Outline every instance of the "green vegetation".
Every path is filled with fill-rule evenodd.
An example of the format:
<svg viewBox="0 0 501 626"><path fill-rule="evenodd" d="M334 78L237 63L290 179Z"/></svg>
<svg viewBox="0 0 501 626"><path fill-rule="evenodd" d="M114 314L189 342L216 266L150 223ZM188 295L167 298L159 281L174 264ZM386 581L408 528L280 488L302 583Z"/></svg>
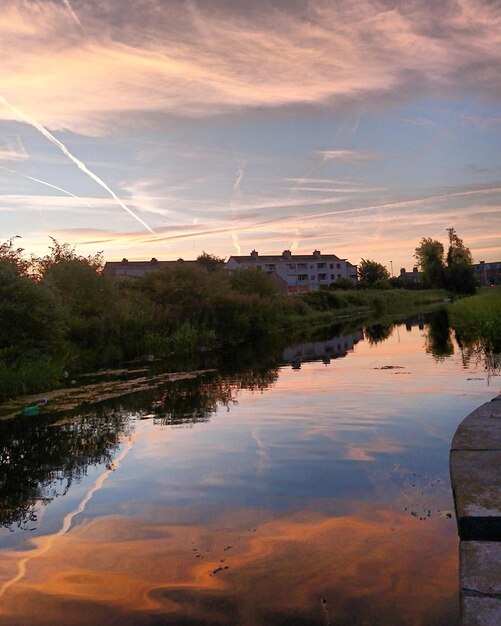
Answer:
<svg viewBox="0 0 501 626"><path fill-rule="evenodd" d="M458 236L454 228L447 228L449 245L447 254L444 258L445 249L441 242L428 238L423 238L415 251L415 257L423 274L423 285L428 288L444 288L456 293L465 294L474 294L477 286L474 270L472 264L472 256L470 251Z"/></svg>
<svg viewBox="0 0 501 626"><path fill-rule="evenodd" d="M297 297L285 297L268 275L256 269L243 269L229 273L222 266L221 259L204 252L195 264L179 264L161 268L139 279L115 279L102 274L103 260L100 254L87 257L79 256L72 247L53 240L48 256L27 259L11 240L0 245L0 399L70 383L77 374L115 365L153 354L157 358L168 358L174 355L204 353L219 346L257 340L285 329L291 331L322 324L331 324L338 317L357 319L421 310L444 299L445 292L391 289L388 281L377 279L371 288L358 289L341 284Z"/></svg>
<svg viewBox="0 0 501 626"><path fill-rule="evenodd" d="M455 327L461 338L465 343L480 342L492 352L499 354L501 350L501 288L483 288L477 295L459 300L454 302L450 310L450 323Z"/></svg>
<svg viewBox="0 0 501 626"><path fill-rule="evenodd" d="M360 287L373 287L378 283L386 281L390 278L390 275L386 268L381 264L373 260L368 260L362 259L358 267L358 279Z"/></svg>

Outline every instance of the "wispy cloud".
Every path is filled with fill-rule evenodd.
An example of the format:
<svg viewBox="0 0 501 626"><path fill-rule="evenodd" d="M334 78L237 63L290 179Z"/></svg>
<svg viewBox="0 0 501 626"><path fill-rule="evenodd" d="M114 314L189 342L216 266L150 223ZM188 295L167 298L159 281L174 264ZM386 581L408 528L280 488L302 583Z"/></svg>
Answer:
<svg viewBox="0 0 501 626"><path fill-rule="evenodd" d="M0 162L7 161L22 161L27 159L28 155L24 152L13 150L4 150L0 149Z"/></svg>
<svg viewBox="0 0 501 626"><path fill-rule="evenodd" d="M144 0L140 5L92 0L80 5L78 23L88 24L86 42L74 35L75 13L67 2L4 0L0 18L1 82L4 93L30 115L52 129L68 128L98 133L107 129L111 116L135 111L168 113L176 115L203 116L252 107L272 107L302 104L347 107L355 103L363 108L368 102L398 102L410 95L471 90L488 97L499 93L498 72L501 18L498 4L482 0L444 0L437 11L435 3L406 0L390 8L383 3L361 0L334 3L323 0L308 2L300 13L291 8L270 7L269 11L248 11L236 4L197 5L173 0L168 10L162 10L159 0Z"/></svg>
<svg viewBox="0 0 501 626"><path fill-rule="evenodd" d="M329 161L333 160L351 163L358 163L378 159L382 157L381 153L367 150L349 150L346 149L342 150L329 150L317 151L317 153L323 161Z"/></svg>
<svg viewBox="0 0 501 626"><path fill-rule="evenodd" d="M110 194L117 204L136 220L144 226L150 233L154 234L153 229L129 208L104 181L86 166L82 161L72 154L68 148L41 124L28 116L18 108L13 105L4 97L0 95L0 104L4 104L6 108L10 110L24 121L32 126L53 144L71 161L84 173L106 191Z"/></svg>

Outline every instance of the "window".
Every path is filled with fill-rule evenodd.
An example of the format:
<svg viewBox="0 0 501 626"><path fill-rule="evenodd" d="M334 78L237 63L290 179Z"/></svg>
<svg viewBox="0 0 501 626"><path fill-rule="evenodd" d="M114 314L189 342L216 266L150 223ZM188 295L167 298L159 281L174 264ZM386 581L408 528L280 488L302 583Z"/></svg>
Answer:
<svg viewBox="0 0 501 626"><path fill-rule="evenodd" d="M292 263L288 263L287 266L287 270L290 271L295 272L296 270L296 264Z"/></svg>
<svg viewBox="0 0 501 626"><path fill-rule="evenodd" d="M317 268L320 269L325 269L326 267L326 263L324 262L320 263L317 263Z"/></svg>
<svg viewBox="0 0 501 626"><path fill-rule="evenodd" d="M332 263L330 263L329 266L330 269L334 269L334 264Z"/></svg>
<svg viewBox="0 0 501 626"><path fill-rule="evenodd" d="M274 271L275 269L275 264L266 264L265 266L265 270L268 271Z"/></svg>
<svg viewBox="0 0 501 626"><path fill-rule="evenodd" d="M305 263L298 263L297 265L297 269L300 270L307 270L307 264Z"/></svg>
<svg viewBox="0 0 501 626"><path fill-rule="evenodd" d="M316 269L314 268L316 267L312 264L310 264L310 270Z"/></svg>
<svg viewBox="0 0 501 626"><path fill-rule="evenodd" d="M331 279L331 280L335 280L335 278L336 278L334 274L332 274L330 275Z"/></svg>
<svg viewBox="0 0 501 626"><path fill-rule="evenodd" d="M310 278L311 281L314 281L315 280L315 276L313 275L311 275Z"/></svg>
<svg viewBox="0 0 501 626"><path fill-rule="evenodd" d="M306 274L299 274L298 277L298 281L300 282L304 282L308 280L308 275Z"/></svg>
<svg viewBox="0 0 501 626"><path fill-rule="evenodd" d="M337 275L339 279L340 278L343 276L340 274Z"/></svg>
<svg viewBox="0 0 501 626"><path fill-rule="evenodd" d="M319 274L318 278L320 279L318 280L324 281L322 280L327 280L327 274L321 273L323 274Z"/></svg>
<svg viewBox="0 0 501 626"><path fill-rule="evenodd" d="M340 269L341 268L341 264L339 263L336 264L337 269Z"/></svg>

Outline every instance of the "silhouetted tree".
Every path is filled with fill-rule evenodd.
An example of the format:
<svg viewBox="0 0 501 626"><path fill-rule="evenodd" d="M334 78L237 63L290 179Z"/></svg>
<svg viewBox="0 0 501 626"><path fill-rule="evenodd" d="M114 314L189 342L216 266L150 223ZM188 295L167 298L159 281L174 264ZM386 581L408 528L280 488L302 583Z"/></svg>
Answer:
<svg viewBox="0 0 501 626"><path fill-rule="evenodd" d="M358 280L360 285L364 287L370 287L379 281L387 281L390 277L388 270L381 264L373 260L368 260L362 259L358 267Z"/></svg>
<svg viewBox="0 0 501 626"><path fill-rule="evenodd" d="M202 254L197 257L196 262L204 267L209 271L213 271L224 266L224 259L213 254L210 254L203 251Z"/></svg>
<svg viewBox="0 0 501 626"><path fill-rule="evenodd" d="M430 288L440 288L444 286L444 272L445 268L444 259L444 247L442 243L437 240L423 237L418 247L416 247L414 256L416 259L419 267L423 273L423 285Z"/></svg>

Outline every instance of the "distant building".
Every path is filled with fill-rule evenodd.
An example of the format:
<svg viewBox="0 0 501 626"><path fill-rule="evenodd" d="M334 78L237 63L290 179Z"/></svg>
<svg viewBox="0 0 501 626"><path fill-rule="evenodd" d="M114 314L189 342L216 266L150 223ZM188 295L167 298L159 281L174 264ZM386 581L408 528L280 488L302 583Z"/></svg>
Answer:
<svg viewBox="0 0 501 626"><path fill-rule="evenodd" d="M292 254L290 250L283 251L281 255L265 255L261 256L254 249L249 256L230 256L225 265L225 269L234 270L241 268L256 268L268 274L275 280L283 285L283 291L289 295L316 290L323 286L328 286L339 278L344 278L356 283L357 279L357 267L345 259L341 259L334 254L323 254L317 249L310 255L304 255Z"/></svg>
<svg viewBox="0 0 501 626"><path fill-rule="evenodd" d="M422 279L422 272L419 272L417 267L414 267L412 272L407 272L405 268L401 268L399 277L402 281L409 282L416 284L421 283Z"/></svg>
<svg viewBox="0 0 501 626"><path fill-rule="evenodd" d="M103 274L113 277L121 278L122 277L141 277L161 268L177 266L178 264L192 265L196 263L196 261L184 261L183 259L179 259L176 261L159 261L155 258L153 258L149 261L130 261L125 258L118 262L106 262L103 270Z"/></svg>
<svg viewBox="0 0 501 626"><path fill-rule="evenodd" d="M492 284L501 284L501 262L490 262L480 261L479 263L473 265L477 279L479 284L483 284L487 285Z"/></svg>

